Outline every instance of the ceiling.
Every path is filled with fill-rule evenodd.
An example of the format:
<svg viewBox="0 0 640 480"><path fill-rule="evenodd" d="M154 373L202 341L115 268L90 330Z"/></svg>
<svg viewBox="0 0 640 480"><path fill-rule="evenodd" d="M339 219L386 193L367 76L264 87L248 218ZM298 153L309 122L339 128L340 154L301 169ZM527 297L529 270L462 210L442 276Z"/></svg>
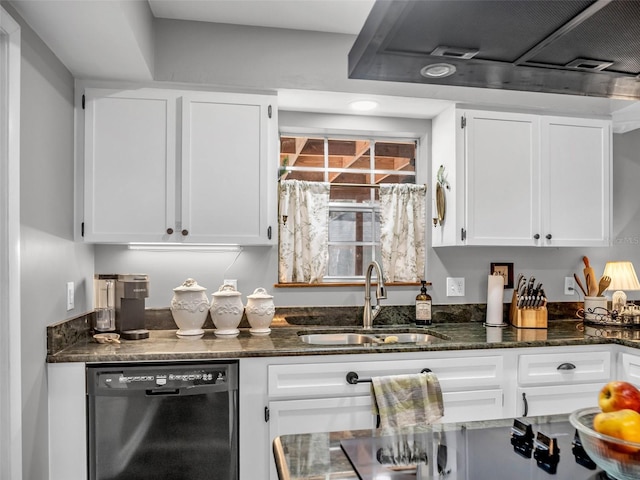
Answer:
<svg viewBox="0 0 640 480"><path fill-rule="evenodd" d="M86 78L112 80L125 78L135 82L154 82L154 23L158 19L240 25L262 28L285 29L341 35L351 43L355 42L376 2L370 0L89 0L8 0L65 65L76 78ZM404 84L394 85L393 93L389 94L388 82L358 83L367 87L362 93L326 91L306 85L283 90L278 89L280 106L286 109L334 113L346 113L350 102L356 98L375 99L381 104L375 115L431 118L453 101L471 102L483 95L474 93L480 89L459 89L461 101L450 89L444 94L437 90L435 95L413 95L414 90L405 82L407 93L396 94ZM614 100L597 103L591 98L588 109L614 115L620 132L640 127L640 102ZM536 108L536 99L530 95L517 97L513 96ZM567 100L573 109L577 100L562 94L559 101ZM387 0L379 0L378 4L394 3ZM415 3L430 3L435 0L422 0ZM558 101L545 99L546 104ZM474 1L481 4L487 0ZM515 4L528 2L514 1Z"/></svg>
<svg viewBox="0 0 640 480"><path fill-rule="evenodd" d="M374 3L374 0L208 0L147 0L155 17L173 19L279 28L357 35L360 31Z"/></svg>

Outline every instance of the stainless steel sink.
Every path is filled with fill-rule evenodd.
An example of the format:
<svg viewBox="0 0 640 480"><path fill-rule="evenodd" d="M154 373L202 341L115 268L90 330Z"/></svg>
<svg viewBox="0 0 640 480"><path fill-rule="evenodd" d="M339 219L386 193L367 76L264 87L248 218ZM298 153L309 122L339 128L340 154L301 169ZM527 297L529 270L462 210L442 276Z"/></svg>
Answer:
<svg viewBox="0 0 640 480"><path fill-rule="evenodd" d="M422 333L394 333L390 334L377 335L377 337L385 343L435 343L443 341L443 339L439 337L430 334Z"/></svg>
<svg viewBox="0 0 640 480"><path fill-rule="evenodd" d="M309 344L324 345L356 345L363 344L380 343L381 341L372 336L355 333L324 333L322 334L310 334L300 335L300 339L304 342Z"/></svg>
<svg viewBox="0 0 640 480"><path fill-rule="evenodd" d="M392 333L373 333L369 334L346 332L335 332L333 333L319 333L315 334L311 333L300 334L299 337L304 343L316 345L349 345L394 344L398 343L407 344L415 344L438 343L446 340L445 339L426 333L408 333L404 332Z"/></svg>

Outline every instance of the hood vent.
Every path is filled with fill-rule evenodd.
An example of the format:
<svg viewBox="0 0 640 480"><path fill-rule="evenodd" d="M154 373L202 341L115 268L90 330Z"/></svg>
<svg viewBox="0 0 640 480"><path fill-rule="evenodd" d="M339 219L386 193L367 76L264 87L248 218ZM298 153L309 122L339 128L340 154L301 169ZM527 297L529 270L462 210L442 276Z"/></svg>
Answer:
<svg viewBox="0 0 640 480"><path fill-rule="evenodd" d="M349 78L388 81L491 88L634 99L640 99L640 1L614 0L556 0L532 1L474 0L377 0L349 55ZM444 62L454 67L455 74L435 76L421 74L425 67Z"/></svg>

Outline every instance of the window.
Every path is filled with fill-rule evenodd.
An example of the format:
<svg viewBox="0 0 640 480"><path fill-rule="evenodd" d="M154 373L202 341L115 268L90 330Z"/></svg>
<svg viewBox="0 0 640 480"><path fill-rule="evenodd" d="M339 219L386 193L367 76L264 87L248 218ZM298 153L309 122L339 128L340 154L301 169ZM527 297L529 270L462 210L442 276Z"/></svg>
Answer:
<svg viewBox="0 0 640 480"><path fill-rule="evenodd" d="M361 280L370 261L380 259L380 225L377 187L382 183L416 183L416 140L405 141L377 139L359 139L283 136L281 140L280 161L280 178L331 183L329 211L329 263L324 282L343 282Z"/></svg>

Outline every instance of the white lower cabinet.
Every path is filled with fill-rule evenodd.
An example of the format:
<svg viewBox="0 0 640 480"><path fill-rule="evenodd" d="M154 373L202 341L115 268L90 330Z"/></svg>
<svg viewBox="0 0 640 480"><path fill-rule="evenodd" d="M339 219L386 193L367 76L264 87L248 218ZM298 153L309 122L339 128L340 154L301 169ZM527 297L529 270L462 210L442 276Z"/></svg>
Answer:
<svg viewBox="0 0 640 480"><path fill-rule="evenodd" d="M415 373L427 368L436 374L442 389L445 414L440 422L449 422L500 418L505 416L504 403L505 376L503 355L491 352L430 352L384 355L384 361L379 354L323 357L271 358L266 366L267 379L269 449L274 438L285 434L308 433L375 428L376 418L372 412L371 382L352 384L347 381L347 374L354 371L360 380L376 376ZM271 478L276 479L274 463L270 460Z"/></svg>
<svg viewBox="0 0 640 480"><path fill-rule="evenodd" d="M516 409L516 417L559 414L567 414L576 409L597 406L597 400L598 394L605 382L600 383L571 385L557 385L541 387L523 388L518 388L517 393L517 397L520 402Z"/></svg>
<svg viewBox="0 0 640 480"><path fill-rule="evenodd" d="M546 348L542 353L522 354L518 356L518 387L516 397L516 416L529 416L567 413L580 408L597 406L598 393L612 375L612 354L610 346L600 346L596 347L560 347L553 349Z"/></svg>
<svg viewBox="0 0 640 480"><path fill-rule="evenodd" d="M640 387L640 355L627 352L621 352L618 359L617 374L616 380L620 380L628 382Z"/></svg>
<svg viewBox="0 0 640 480"><path fill-rule="evenodd" d="M371 411L370 383L348 384L346 374L353 371L362 379L385 375L419 372L426 367L436 373L443 391L445 414L441 422L465 421L523 416L526 402L529 416L571 412L578 408L597 405L597 394L606 382L617 377L640 385L640 355L635 355L633 350L615 345L559 347L375 354L240 358L239 398L240 480L276 478L271 442L277 436L286 434L374 428L375 418ZM51 480L86 479L87 467L79 458L86 458L85 364L81 363L48 364L49 406L49 455ZM617 371L612 376L612 365L617 365Z"/></svg>
<svg viewBox="0 0 640 480"><path fill-rule="evenodd" d="M67 479L82 480L87 480L87 452L86 393L86 386L85 363L47 363L49 440L49 480L63 480Z"/></svg>

